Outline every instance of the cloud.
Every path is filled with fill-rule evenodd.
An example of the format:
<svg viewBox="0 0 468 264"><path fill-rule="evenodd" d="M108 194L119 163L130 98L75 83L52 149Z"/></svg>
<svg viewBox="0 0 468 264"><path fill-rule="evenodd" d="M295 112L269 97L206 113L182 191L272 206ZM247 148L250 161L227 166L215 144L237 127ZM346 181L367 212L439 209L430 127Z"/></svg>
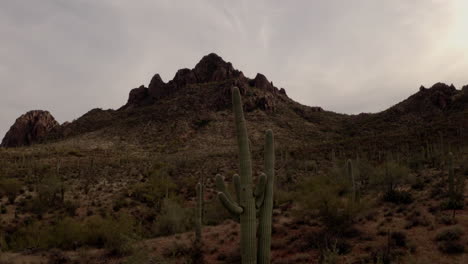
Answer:
<svg viewBox="0 0 468 264"><path fill-rule="evenodd" d="M18 116L31 109L48 109L60 122L73 120L94 107L117 108L125 103L130 89L149 82L154 73L160 73L164 80L172 79L177 69L185 67L192 68L203 55L214 51L250 77L261 71L277 86L286 88L290 97L304 104L321 106L330 110L347 113L373 112L382 110L414 93L421 84L429 86L438 81L453 83L459 87L467 82L468 32L468 5L462 0L441 1L413 0L376 1L370 0L291 1L267 0L251 1L205 0L199 1L163 0L159 1L149 0L130 1L122 0L79 0L73 1L56 0L3 1L0 5L0 33L2 40L0 47L0 135L4 134Z"/></svg>

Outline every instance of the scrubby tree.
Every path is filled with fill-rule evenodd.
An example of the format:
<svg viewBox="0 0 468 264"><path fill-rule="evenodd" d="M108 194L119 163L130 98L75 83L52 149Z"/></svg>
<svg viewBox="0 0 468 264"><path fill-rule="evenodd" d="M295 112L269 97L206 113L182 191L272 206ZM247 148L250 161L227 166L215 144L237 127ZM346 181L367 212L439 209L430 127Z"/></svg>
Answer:
<svg viewBox="0 0 468 264"><path fill-rule="evenodd" d="M406 183L411 183L412 181L409 170L406 166L399 164L393 161L387 161L382 165L378 167L374 176L372 179L372 184L382 189L384 193L384 200L391 202L400 203L408 203L412 201L410 194L407 192L399 190L400 186Z"/></svg>
<svg viewBox="0 0 468 264"><path fill-rule="evenodd" d="M21 183L16 179L3 179L0 183L0 194L6 195L10 203L14 203L15 200L18 194L21 189Z"/></svg>

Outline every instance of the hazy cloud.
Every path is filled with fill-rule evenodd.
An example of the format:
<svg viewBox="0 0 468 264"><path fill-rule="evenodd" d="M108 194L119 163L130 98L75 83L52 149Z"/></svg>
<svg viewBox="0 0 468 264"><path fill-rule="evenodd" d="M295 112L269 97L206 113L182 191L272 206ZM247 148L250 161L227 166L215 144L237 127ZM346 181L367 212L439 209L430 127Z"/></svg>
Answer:
<svg viewBox="0 0 468 264"><path fill-rule="evenodd" d="M193 68L202 56L214 51L252 78L258 71L266 75L277 86L286 88L290 97L304 104L321 106L330 110L347 113L373 112L382 110L415 92L420 84L429 86L438 81L453 83L459 88L468 82L468 5L465 0L401 0L383 1L367 0L293 1L267 0L249 1L207 0L197 1L159 0L72 0L20 0L0 2L0 34L2 41L0 48L0 138L17 117L30 109L48 109L60 122L73 120L92 108L118 108L125 103L130 89L149 82L154 73L160 73L165 81L172 79L177 69L185 67Z"/></svg>

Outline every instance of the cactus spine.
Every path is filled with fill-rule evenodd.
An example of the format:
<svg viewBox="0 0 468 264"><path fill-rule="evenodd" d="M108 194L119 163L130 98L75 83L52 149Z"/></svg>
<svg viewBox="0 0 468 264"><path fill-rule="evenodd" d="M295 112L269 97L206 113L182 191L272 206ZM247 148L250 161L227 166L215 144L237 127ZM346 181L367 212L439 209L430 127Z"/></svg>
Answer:
<svg viewBox="0 0 468 264"><path fill-rule="evenodd" d="M254 192L253 188L251 158L249 142L242 106L241 96L238 87L232 88L232 96L235 119L240 165L240 176L234 175L233 179L238 203L234 202L231 196L227 191L222 177L217 175L218 196L221 202L227 210L233 214L240 216L241 232L241 256L243 264L270 263L270 253L273 199L274 179L274 144L273 133L270 129L266 132L265 161L265 166L266 174L260 176L259 183ZM258 241L256 235L256 209L259 209L259 226Z"/></svg>

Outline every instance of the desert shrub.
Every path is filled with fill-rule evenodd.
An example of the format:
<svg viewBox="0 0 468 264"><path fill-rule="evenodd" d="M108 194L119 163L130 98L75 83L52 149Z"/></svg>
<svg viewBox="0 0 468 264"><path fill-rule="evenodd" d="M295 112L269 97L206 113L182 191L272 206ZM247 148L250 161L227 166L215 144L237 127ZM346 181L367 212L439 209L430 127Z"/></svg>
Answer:
<svg viewBox="0 0 468 264"><path fill-rule="evenodd" d="M184 243L173 241L171 245L168 247L164 249L163 254L164 257L170 258L185 257L189 257L191 253L191 249L190 246Z"/></svg>
<svg viewBox="0 0 468 264"><path fill-rule="evenodd" d="M461 254L465 252L465 246L461 243L458 241L444 241L440 243L438 247L441 252L448 254Z"/></svg>
<svg viewBox="0 0 468 264"><path fill-rule="evenodd" d="M393 244L398 247L406 247L407 245L407 238L406 233L397 231L398 232L392 232L390 237Z"/></svg>
<svg viewBox="0 0 468 264"><path fill-rule="evenodd" d="M356 162L356 167L357 181L364 187L368 185L375 174L376 173L376 169L369 161L362 159L358 161L360 162Z"/></svg>
<svg viewBox="0 0 468 264"><path fill-rule="evenodd" d="M184 232L193 229L192 218L193 213L190 209L182 207L179 202L174 199L164 199L162 209L160 215L156 217L156 220L153 227L154 232L158 236L162 236L174 234Z"/></svg>
<svg viewBox="0 0 468 264"><path fill-rule="evenodd" d="M449 227L442 230L436 235L435 240L438 241L438 247L441 252L448 254L460 254L465 252L465 248L463 244L459 241L463 234L465 233L463 231L460 227L457 226L453 227Z"/></svg>
<svg viewBox="0 0 468 264"><path fill-rule="evenodd" d="M78 206L80 205L75 202L70 201L66 201L63 203L63 207L65 211L65 213L69 216L75 216L77 208L80 207Z"/></svg>
<svg viewBox="0 0 468 264"><path fill-rule="evenodd" d="M48 249L50 246L50 235L51 231L50 226L38 221L36 221L24 226L19 228L12 234L6 237L5 239L8 245L7 249L8 248L14 250L22 250L27 248L36 249Z"/></svg>
<svg viewBox="0 0 468 264"><path fill-rule="evenodd" d="M221 257L223 261L222 263L230 264L234 264L241 263L241 257L240 250L236 248L234 248L224 254L222 254L218 255L218 259L219 261Z"/></svg>
<svg viewBox="0 0 468 264"><path fill-rule="evenodd" d="M61 184L59 178L55 176L51 176L46 178L45 178L42 183L38 186L38 198L42 200L44 203L50 207L55 206L61 204L62 200L61 199Z"/></svg>
<svg viewBox="0 0 468 264"><path fill-rule="evenodd" d="M151 172L146 182L138 183L131 187L131 197L153 208L157 211L161 210L163 200L168 196L172 196L176 188L176 185L168 174L166 170L160 169L156 169Z"/></svg>
<svg viewBox="0 0 468 264"><path fill-rule="evenodd" d="M48 243L50 247L55 247L67 250L74 249L78 246L84 244L86 237L86 233L84 228L82 224L75 220L67 217L60 221L49 230L50 236Z"/></svg>
<svg viewBox="0 0 468 264"><path fill-rule="evenodd" d="M62 204L61 193L61 186L59 181L57 177L51 176L44 179L41 183L37 185L37 195L31 199L27 201L25 208L28 211L33 213L37 215L41 215L52 209L56 208Z"/></svg>
<svg viewBox="0 0 468 264"><path fill-rule="evenodd" d="M162 263L166 264L168 262L161 262L163 261L162 259L160 263L157 259L154 259L150 256L149 251L150 250L144 249L139 249L141 250L137 250L129 256L124 260L123 264L132 264L151 263L155 263L153 264L159 263L163 264Z"/></svg>
<svg viewBox="0 0 468 264"><path fill-rule="evenodd" d="M300 202L301 208L296 213L300 218L305 217L309 218L318 216L321 222L330 233L341 234L345 233L351 228L355 218L364 211L366 204L363 200L361 203L353 202L351 195L345 191L347 188L343 182L339 182L330 177L323 176L319 176L307 180L301 184L300 189L296 195L296 199Z"/></svg>
<svg viewBox="0 0 468 264"><path fill-rule="evenodd" d="M117 212L121 209L126 207L130 204L129 203L124 197L121 197L121 198L114 201L112 206L112 210L115 212Z"/></svg>
<svg viewBox="0 0 468 264"><path fill-rule="evenodd" d="M134 219L128 215L121 215L114 217L102 218L98 216L91 217L84 222L79 222L71 218L64 218L54 223L50 223L42 221L35 221L27 224L21 227L5 239L9 248L13 250L36 249L43 249L58 248L66 250L74 249L83 245L109 249L110 253L118 255L125 255L131 253L134 242L136 238L134 230L135 224Z"/></svg>
<svg viewBox="0 0 468 264"><path fill-rule="evenodd" d="M407 222L405 226L406 229L409 229L413 227L420 226L429 226L430 224L429 217L425 214L418 210L412 210L410 214L406 217Z"/></svg>
<svg viewBox="0 0 468 264"><path fill-rule="evenodd" d="M446 228L440 231L436 236L436 241L451 241L460 239L463 234L463 230L459 227L457 226L453 227Z"/></svg>
<svg viewBox="0 0 468 264"><path fill-rule="evenodd" d="M21 189L21 183L16 179L11 178L9 179L2 179L0 182L0 194L5 195L7 196L8 200L10 203L14 203L15 200L17 196Z"/></svg>
<svg viewBox="0 0 468 264"><path fill-rule="evenodd" d="M408 168L393 161L389 161L382 165L377 168L376 171L375 176L371 179L371 183L379 188L384 191L384 199L391 202L402 203L408 203L412 201L409 194L398 190L398 187L403 184L412 182L412 180L409 176L409 172Z"/></svg>
<svg viewBox="0 0 468 264"><path fill-rule="evenodd" d="M390 190L386 192L385 192L383 196L383 200L386 202L389 202L397 204L409 204L413 202L413 198L410 192L406 191L398 190Z"/></svg>
<svg viewBox="0 0 468 264"><path fill-rule="evenodd" d="M462 196L459 196L452 200L448 199L441 202L440 205L440 209L445 210L462 210L464 207L464 201Z"/></svg>
<svg viewBox="0 0 468 264"><path fill-rule="evenodd" d="M105 218L98 216L93 216L84 224L87 231L86 240L86 244L105 248L115 255L126 255L132 252L134 243L138 238L135 231L136 227L136 223L134 218L127 214L121 214L115 217L109 217Z"/></svg>
<svg viewBox="0 0 468 264"><path fill-rule="evenodd" d="M320 258L319 262L322 264L337 264L338 262L339 253L338 250L334 244L333 246L329 247L327 247L323 250L320 253Z"/></svg>
<svg viewBox="0 0 468 264"><path fill-rule="evenodd" d="M207 225L217 225L223 222L228 219L233 219L236 217L232 215L225 209L221 203L218 199L211 199L213 200L205 201L205 211L204 220Z"/></svg>

